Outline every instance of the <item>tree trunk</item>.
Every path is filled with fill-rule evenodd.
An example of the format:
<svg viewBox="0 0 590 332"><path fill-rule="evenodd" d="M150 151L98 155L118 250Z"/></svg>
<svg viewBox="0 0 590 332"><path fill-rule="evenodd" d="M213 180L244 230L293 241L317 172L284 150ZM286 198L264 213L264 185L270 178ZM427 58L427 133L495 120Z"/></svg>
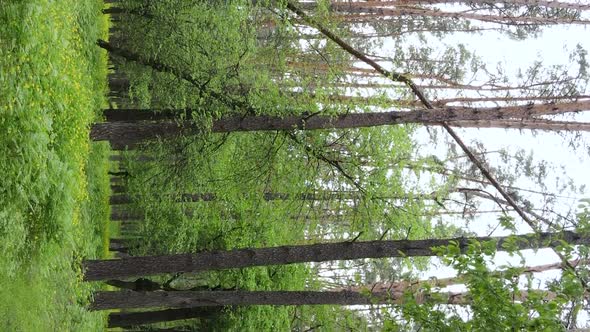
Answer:
<svg viewBox="0 0 590 332"><path fill-rule="evenodd" d="M460 192L466 194L475 196L495 202L497 204L505 205L509 205L508 202L500 198L494 196L488 193L484 190L479 189L475 188L458 188L457 192ZM538 223L544 223L547 227L552 227L553 223L552 221L535 212L534 210L526 206L521 209L527 213L534 217Z"/></svg>
<svg viewBox="0 0 590 332"><path fill-rule="evenodd" d="M590 23L590 20L561 17L521 16L497 15L493 15L462 12L447 12L428 8L403 6L394 9L374 8L355 8L355 12L362 12L362 13L338 15L336 16L341 22L356 23L377 22L391 17L408 16L431 17L442 17L458 19L470 19L479 21L513 26L528 25L546 25L569 24L586 25Z"/></svg>
<svg viewBox="0 0 590 332"><path fill-rule="evenodd" d="M434 109L414 82L405 76L398 73L389 72L356 50L326 29L320 26L317 28L325 35L337 43L352 55L372 66L378 72L392 80L407 84L417 96L431 110L418 110L411 112L393 112L354 114L341 115L336 117L311 116L292 116L283 118L263 116L235 117L214 121L212 132L218 132L272 130L352 128L409 123L419 123L440 125L442 121L474 120L508 118L526 118L535 114L556 114L567 110L551 109L550 105L532 105L490 109L452 108ZM109 140L114 149L121 149L126 146L133 147L142 141L159 137L163 138L176 136L182 134L196 134L199 130L189 123L178 124L173 122L147 123L137 123L124 117L138 116L137 120L154 120L158 118L157 114L137 113L122 109L118 116L123 122L95 124L92 128L90 137L94 140ZM157 71L172 73L194 85L204 93L204 87L187 72L180 72L167 65L151 59L147 59L130 51L117 48L99 39L98 45L112 54L150 67ZM249 106L212 91L206 90L209 95L233 109L239 109L251 114L253 110ZM306 20L309 20L302 11L288 3L288 7ZM160 118L169 119L173 112L164 110ZM545 109L545 113L536 112L537 108ZM566 107L578 107L570 104Z"/></svg>
<svg viewBox="0 0 590 332"><path fill-rule="evenodd" d="M590 109L590 100L582 100L560 103L532 104L515 106L493 107L471 107L453 106L439 107L431 109L416 109L408 111L400 111L344 114L331 117L319 115L311 116L287 116L283 117L261 116L232 117L213 121L213 132L251 131L305 129L307 130L341 128L367 127L408 123L431 123L445 121L466 121L512 119L527 119L544 115L551 115L580 112ZM105 109L103 112L106 122L121 122L132 123L140 121L162 121L176 119L191 113L192 109L165 109L161 110L141 109ZM472 101L469 99L456 99L440 100L443 102ZM486 99L473 99L477 101L490 101ZM499 100L512 100L510 97ZM183 125L190 126L190 121ZM362 122L355 126L356 121Z"/></svg>
<svg viewBox="0 0 590 332"><path fill-rule="evenodd" d="M323 192L319 191L318 192L302 193L290 193L268 192L263 193L262 196L265 201L290 200L317 201L340 200L350 200L361 199L363 196L361 192L357 191L327 191ZM217 193L183 193L175 202L188 202L213 201L217 199ZM110 205L117 205L128 204L132 202L132 200L130 196L126 194L117 194L110 197ZM377 198L390 199L403 199L408 197L398 196L400 197L379 197Z"/></svg>
<svg viewBox="0 0 590 332"><path fill-rule="evenodd" d="M182 308L260 305L349 305L404 304L405 293L396 291L381 292L327 291L186 291L164 292L124 292L102 291L95 294L94 301L91 305L91 310L124 309L158 307ZM471 303L470 295L466 293L444 293L419 293L413 295L415 303L419 304L428 303L461 305ZM532 292L537 296L541 296L547 301L555 300L557 293L541 290ZM516 301L526 301L530 293L526 291L517 291L510 295Z"/></svg>
<svg viewBox="0 0 590 332"><path fill-rule="evenodd" d="M353 113L334 116L288 116L284 117L262 116L231 117L214 121L211 131L216 132L294 130L295 129L306 130L371 127L397 124L418 123L430 125L438 125L442 122L471 121L529 118L533 116L577 112L590 109L590 101L577 102L486 108L451 107L430 109L422 109L405 112L396 111L390 112L360 113ZM185 134L197 134L200 130L189 122L179 123L170 121L150 122L143 122L143 120L165 120L170 119L171 113L163 113L126 109L128 110L109 110L106 115L109 122L94 124L91 130L91 139L96 141L108 140L114 149L121 149L127 146L132 147L143 141L158 138L167 138Z"/></svg>
<svg viewBox="0 0 590 332"><path fill-rule="evenodd" d="M185 116L191 115L192 109L172 109L150 110L128 109L106 109L102 111L107 122L124 122L168 120L177 119L184 115Z"/></svg>
<svg viewBox="0 0 590 332"><path fill-rule="evenodd" d="M576 10L590 10L590 5L586 5L578 3L572 3L556 1L538 0L413 0L391 1L387 1L348 2L332 1L331 8L335 8L345 10L349 7L397 7L405 5L426 5L449 4L461 4L470 5L477 4L490 6L500 4L554 8Z"/></svg>
<svg viewBox="0 0 590 332"><path fill-rule="evenodd" d="M370 296L357 292L343 291L339 292L303 291L189 291L167 292L130 292L102 291L95 294L94 301L91 305L92 310L120 309L162 307L182 308L228 306L243 305L364 305L394 303L401 303L403 298L401 293L374 293ZM451 302L453 298L447 295Z"/></svg>
<svg viewBox="0 0 590 332"><path fill-rule="evenodd" d="M210 319L222 313L222 308L216 307L210 308L189 308L171 309L142 312L114 312L109 314L108 321L108 328L121 327L127 327L164 322L188 319Z"/></svg>
<svg viewBox="0 0 590 332"><path fill-rule="evenodd" d="M184 272L198 272L223 269L311 262L319 262L368 258L431 256L435 255L432 248L457 243L462 251L466 250L470 241L496 241L497 250L504 250L502 244L513 237L483 237L469 238L461 237L452 239L404 240L325 243L306 245L285 246L266 248L239 249L227 251L199 252L201 253L137 257L133 257L117 260L87 260L82 263L85 273L84 279L88 281L103 280ZM545 233L521 235L515 236L521 241L516 241L517 249L529 249L543 247L553 247L560 244L562 240L572 244L585 244L590 243L590 239L573 232L566 231L558 233Z"/></svg>

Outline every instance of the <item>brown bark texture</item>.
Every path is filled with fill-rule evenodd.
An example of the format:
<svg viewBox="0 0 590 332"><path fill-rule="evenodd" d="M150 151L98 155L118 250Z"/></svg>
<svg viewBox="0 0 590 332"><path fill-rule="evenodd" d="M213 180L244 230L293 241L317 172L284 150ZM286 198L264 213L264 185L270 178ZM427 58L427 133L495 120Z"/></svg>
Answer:
<svg viewBox="0 0 590 332"><path fill-rule="evenodd" d="M123 292L104 291L96 293L91 310L124 309L159 307L182 308L212 307L231 306L254 305L359 305L392 304L404 304L404 292L395 291L364 293L349 291L208 291L143 292ZM416 303L421 304L427 302L441 304L469 304L471 301L469 293L452 293L417 293L413 295ZM548 302L556 298L556 293L545 291L534 291L535 296L543 296ZM515 301L525 301L530 293L526 291L517 291L511 295Z"/></svg>
<svg viewBox="0 0 590 332"><path fill-rule="evenodd" d="M430 125L439 125L444 121L452 122L515 119L527 119L542 115L550 115L584 111L590 109L590 100L581 102L555 103L517 106L484 108L451 107L428 109L419 109L405 112L401 111L365 113L353 113L334 116L287 116L283 117L269 116L252 116L230 117L214 121L211 131L216 132L257 131L292 130L308 130L369 127L400 124L419 123ZM114 149L121 149L127 146L134 146L143 141L159 138L168 138L184 134L197 134L200 130L188 121L181 123L170 120L170 113L164 113L127 109L125 110L115 110L107 114L106 120L111 122L93 124L91 131L91 138L96 141L109 140ZM160 120L156 122L146 120Z"/></svg>
<svg viewBox="0 0 590 332"><path fill-rule="evenodd" d="M283 246L266 248L254 248L169 255L132 257L115 260L87 260L83 262L83 268L85 272L84 280L90 281L114 279L182 272L198 272L223 269L311 262L318 262L367 258L428 256L436 255L432 248L457 243L464 253L471 241L495 241L498 250L504 250L503 245L506 241L512 240L514 237L479 237L469 238L461 237L450 239L404 240L325 243L306 245ZM555 247L564 241L573 245L582 244L588 244L590 240L574 232L565 231L557 233L545 233L517 235L517 249L532 249L544 247Z"/></svg>
<svg viewBox="0 0 590 332"><path fill-rule="evenodd" d="M307 291L189 291L167 292L122 292L104 291L95 293L94 301L90 308L94 310L102 310L119 308L124 309L158 307L183 308L247 305L371 305L369 304L400 302L403 294L385 293L374 293L369 296L356 292L347 291L335 292Z"/></svg>
<svg viewBox="0 0 590 332"><path fill-rule="evenodd" d="M534 16L511 16L495 15L460 12L447 12L428 8L405 6L391 9L369 7L365 8L354 8L355 12L363 11L360 13L339 15L338 17L342 22L357 23L374 22L385 19L402 16L437 17L444 17L458 19L469 19L492 23L508 25L546 25L569 24L586 25L590 23L590 20L558 17L553 18Z"/></svg>
<svg viewBox="0 0 590 332"><path fill-rule="evenodd" d="M327 191L325 192L294 193L266 192L262 194L262 198L267 201L288 200L321 201L328 200L347 200L362 199L362 193L355 191ZM178 199L175 200L178 202L186 202L213 201L217 199L217 194L210 192L208 193L186 193L180 194ZM110 205L117 205L128 204L132 202L131 196L124 194L115 194L110 197ZM391 198L405 198L407 197L393 197Z"/></svg>
<svg viewBox="0 0 590 332"><path fill-rule="evenodd" d="M558 1L536 0L404 0L396 1L387 0L383 1L367 1L365 2L331 1L331 8L346 11L347 8L362 7L393 7L407 5L426 5L449 4L462 4L471 5L475 4L488 5L488 6L501 4L525 6L530 6L565 9L576 10L590 10L590 5L581 3L566 2ZM308 3L299 3L303 5Z"/></svg>

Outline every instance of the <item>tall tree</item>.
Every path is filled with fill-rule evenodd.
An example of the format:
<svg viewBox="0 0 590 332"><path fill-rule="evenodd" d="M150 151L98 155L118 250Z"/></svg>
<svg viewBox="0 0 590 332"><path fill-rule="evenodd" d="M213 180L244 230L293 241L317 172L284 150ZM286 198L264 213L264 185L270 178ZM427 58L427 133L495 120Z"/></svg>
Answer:
<svg viewBox="0 0 590 332"><path fill-rule="evenodd" d="M292 130L294 129L307 130L345 128L358 128L398 124L417 123L432 125L443 125L442 122L493 120L504 119L530 119L535 116L557 114L583 111L590 108L590 101L556 104L546 104L484 108L469 108L457 107L435 108L403 112L397 111L376 113L354 113L332 116L313 115L293 116L241 116L231 117L214 121L211 131L216 132L255 131ZM98 141L103 140L109 140L114 148L121 149L127 146L134 146L149 139L174 137L183 134L196 134L204 130L196 127L189 121L182 124L172 121L149 122L141 120L158 120L171 118L175 114L167 112L163 113L135 110L108 111L107 118L110 122L94 124L91 131L91 138Z"/></svg>
<svg viewBox="0 0 590 332"><path fill-rule="evenodd" d="M154 307L164 307L183 308L256 305L365 305L388 304L404 304L408 299L403 292L391 290L382 292L328 291L195 291L161 292L128 292L103 291L96 293L91 309L96 310L145 308ZM432 293L430 294L415 294L411 302L419 304L428 302L438 304L470 304L470 297L469 293ZM555 292L541 291L530 292L524 291L516 291L511 295L515 301L525 301L529 298L540 298L546 301L554 300L556 296Z"/></svg>
<svg viewBox="0 0 590 332"><path fill-rule="evenodd" d="M410 0L394 1L384 0L382 1L358 2L332 1L330 3L332 8L342 7L344 10L348 7L401 7L409 5L427 5L450 4L460 4L487 7L494 5L504 5L508 6L512 5L525 6L533 6L564 9L583 10L590 10L590 5L581 3L557 1L537 0Z"/></svg>
<svg viewBox="0 0 590 332"><path fill-rule="evenodd" d="M403 293L389 293L385 292L369 294L351 291L329 292L305 291L253 291L249 292L235 291L197 291L161 292L134 292L130 293L122 292L104 291L96 293L91 308L95 310L159 307L173 307L177 308L190 307L244 305L360 305L399 303L403 301ZM447 294L448 302L453 303L457 298L464 299L453 294Z"/></svg>
<svg viewBox="0 0 590 332"><path fill-rule="evenodd" d="M180 272L198 272L211 270L285 264L366 258L429 256L436 255L432 248L458 243L461 250L467 250L470 242L494 241L497 250L504 250L504 243L509 242L514 244L517 249L527 249L545 247L553 247L559 245L564 241L573 245L578 244L586 244L590 242L585 236L572 232L566 231L559 233L547 233L531 234L503 237L484 237L444 239L413 240L369 241L364 242L350 241L345 242L292 246L283 246L271 248L239 249L229 251L205 252L191 254L133 257L114 260L87 260L83 262L84 278L89 281L102 280Z"/></svg>

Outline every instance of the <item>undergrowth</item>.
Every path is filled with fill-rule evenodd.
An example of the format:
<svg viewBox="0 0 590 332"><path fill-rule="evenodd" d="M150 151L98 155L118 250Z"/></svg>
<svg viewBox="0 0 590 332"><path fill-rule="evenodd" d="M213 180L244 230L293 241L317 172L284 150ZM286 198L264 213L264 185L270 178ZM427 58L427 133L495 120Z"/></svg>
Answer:
<svg viewBox="0 0 590 332"><path fill-rule="evenodd" d="M104 170L108 168L109 146L88 144L88 127L104 104L106 57L94 44L97 37L105 38L108 28L107 19L101 15L102 1L49 0L19 1L0 0L0 109L0 235L0 303L1 331L63 331L100 330L104 323L101 314L87 312L86 307L92 285L81 283L80 260L85 257L97 257L103 253L102 236L108 221L108 179Z"/></svg>

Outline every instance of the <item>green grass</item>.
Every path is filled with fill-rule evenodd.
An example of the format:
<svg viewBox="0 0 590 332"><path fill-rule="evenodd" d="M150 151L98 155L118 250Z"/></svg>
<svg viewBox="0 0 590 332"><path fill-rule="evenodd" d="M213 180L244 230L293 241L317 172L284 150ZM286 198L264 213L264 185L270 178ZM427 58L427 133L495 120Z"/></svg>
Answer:
<svg viewBox="0 0 590 332"><path fill-rule="evenodd" d="M107 22L100 12L103 2L98 0L87 1L67 0L58 1L40 0L20 1L0 0L0 109L0 247L0 331L97 331L105 325L102 314L86 312L92 285L81 282L80 260L85 257L97 257L104 253L104 240L108 219L108 179L105 172L108 167L109 146L88 144L88 127L104 103L106 56L93 44L97 37L105 37Z"/></svg>

